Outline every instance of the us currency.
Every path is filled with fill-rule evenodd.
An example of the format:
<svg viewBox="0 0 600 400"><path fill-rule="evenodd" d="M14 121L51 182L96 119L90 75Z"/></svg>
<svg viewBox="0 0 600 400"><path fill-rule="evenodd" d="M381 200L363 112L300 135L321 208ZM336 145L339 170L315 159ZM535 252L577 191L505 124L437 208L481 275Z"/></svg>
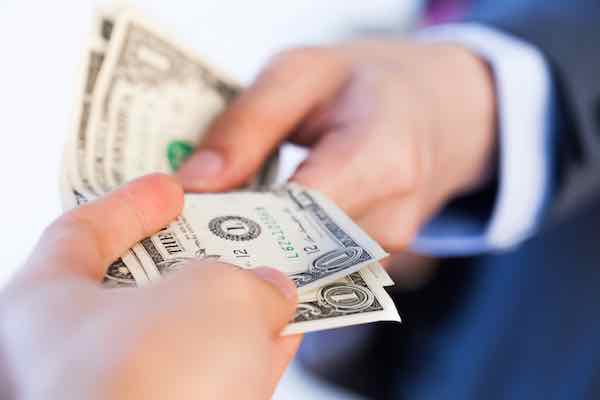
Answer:
<svg viewBox="0 0 600 400"><path fill-rule="evenodd" d="M113 6L98 13L88 53L84 63L83 89L78 104L75 132L77 139L72 142L69 173L72 183L79 191L94 195L102 194L133 178L152 172L174 172L202 139L209 124L241 90L241 86L225 74L210 66L191 51L178 44L127 6ZM274 180L279 170L276 151L251 183L250 188L263 186Z"/></svg>
<svg viewBox="0 0 600 400"><path fill-rule="evenodd" d="M86 169L86 147L89 117L92 104L92 99L97 80L104 58L106 43L98 34L91 38L89 47L85 52L79 79L80 91L76 104L73 134L66 142L61 168L60 181L60 190L62 206L65 211L79 206L87 202L96 196L95 189L91 186ZM130 287L148 281L147 277L140 263L131 249L125 254L108 267L103 283L108 287Z"/></svg>
<svg viewBox="0 0 600 400"><path fill-rule="evenodd" d="M385 257L387 253L334 204L319 193L296 185L286 185L279 189L265 192L235 192L215 194L186 194L183 213L173 222L156 234L141 241L133 249L150 280L185 266L188 260L196 258L213 258L246 268L268 265L273 266L289 276L299 289L304 290L320 286L357 271Z"/></svg>
<svg viewBox="0 0 600 400"><path fill-rule="evenodd" d="M334 282L300 295L297 308L292 320L281 334L285 335L303 333L346 326L379 321L401 321L393 301L384 289L382 284L373 273L373 271L384 271L379 264L372 264L372 266L353 273Z"/></svg>
<svg viewBox="0 0 600 400"><path fill-rule="evenodd" d="M79 201L84 197L91 198L109 191L126 181L149 172L174 172L203 136L207 125L239 91L240 86L161 33L127 6L115 5L99 11L96 16L89 47L85 52L80 79L80 92L76 105L73 136L67 143L64 162L69 183L75 194L66 195L69 208L74 206L72 199ZM276 152L265 164L252 184L251 189L267 185L276 178L278 162ZM131 255L128 259L133 271L138 264Z"/></svg>
<svg viewBox="0 0 600 400"><path fill-rule="evenodd" d="M393 286L396 285L385 269L378 263L374 263L366 267L375 280L377 280L381 285L385 287Z"/></svg>
<svg viewBox="0 0 600 400"><path fill-rule="evenodd" d="M104 58L104 43L95 37L91 41L89 49L86 51L82 65L82 69L80 81L80 92L79 99L76 103L75 119L74 124L74 137L68 143L63 164L72 166L66 171L68 178L80 191L92 194L96 193L88 177L86 150L89 139L88 125L92 106L92 98L98 77Z"/></svg>
<svg viewBox="0 0 600 400"><path fill-rule="evenodd" d="M68 142L65 161L69 164L68 173L70 182L76 190L89 196L94 196L102 192L93 186L88 168L89 158L95 156L90 152L98 135L94 135L89 126L91 116L94 105L94 95L99 77L111 37L115 18L124 10L124 6L116 4L97 11L94 20L94 27L89 42L89 47L85 52L79 80L81 86L75 112L75 125L73 130L75 134L75 139ZM103 162L103 155L100 155L100 162Z"/></svg>
<svg viewBox="0 0 600 400"><path fill-rule="evenodd" d="M208 65L191 52L161 33L134 12L126 10L113 18L102 18L101 29L109 43L94 93L88 128L92 139L86 142L87 168L90 183L97 193L103 193L136 177L152 172L173 172L192 151L211 122L240 91L240 85Z"/></svg>

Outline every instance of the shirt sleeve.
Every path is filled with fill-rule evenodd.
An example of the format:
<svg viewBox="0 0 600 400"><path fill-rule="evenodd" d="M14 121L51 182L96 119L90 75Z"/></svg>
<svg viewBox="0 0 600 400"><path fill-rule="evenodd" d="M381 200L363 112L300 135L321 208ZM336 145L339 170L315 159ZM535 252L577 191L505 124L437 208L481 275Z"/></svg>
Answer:
<svg viewBox="0 0 600 400"><path fill-rule="evenodd" d="M460 200L449 205L421 230L411 248L417 252L440 256L461 256L508 249L522 242L535 231L546 208L549 204L553 186L553 161L555 128L554 95L549 67L540 51L535 47L519 39L484 25L470 24L449 24L426 29L416 33L416 39L431 42L453 42L469 48L487 61L493 74L497 99L498 137L497 186L494 191L495 195L482 206L489 210L482 219L481 213L469 212L470 207L460 207Z"/></svg>

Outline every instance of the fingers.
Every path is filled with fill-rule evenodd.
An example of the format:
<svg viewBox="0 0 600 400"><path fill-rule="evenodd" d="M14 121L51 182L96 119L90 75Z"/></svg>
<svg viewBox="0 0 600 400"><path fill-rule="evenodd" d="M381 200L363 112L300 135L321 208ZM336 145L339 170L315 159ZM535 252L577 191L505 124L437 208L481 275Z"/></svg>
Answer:
<svg viewBox="0 0 600 400"><path fill-rule="evenodd" d="M270 387L276 388L277 384L281 379L284 372L289 364L293 359L298 350L303 338L302 334L297 335L283 336L275 339L275 350L273 356L272 364L271 383Z"/></svg>
<svg viewBox="0 0 600 400"><path fill-rule="evenodd" d="M374 203L380 200L403 194L410 191L413 179L410 175L412 168L410 164L410 155L404 147L373 138L364 135L361 125L328 133L314 146L306 160L298 168L290 180L307 187L320 191L353 218L359 217L371 208Z"/></svg>
<svg viewBox="0 0 600 400"><path fill-rule="evenodd" d="M259 268L252 270L244 270L228 264L208 261L191 262L185 269L171 275L157 286L157 290L173 291L174 295L184 300L185 304L218 309L218 313L222 323L227 326L231 325L251 327L258 323L265 328L269 334L278 335L291 319L296 308L297 300L297 291L293 282L279 271L269 268Z"/></svg>
<svg viewBox="0 0 600 400"><path fill-rule="evenodd" d="M253 282L252 286L256 286L261 288L265 295L260 297L257 305L262 304L262 308L268 324L272 332L278 336L283 329L292 319L297 307L298 296L296 287L292 280L282 273L272 268L261 267L251 271L251 274Z"/></svg>
<svg viewBox="0 0 600 400"><path fill-rule="evenodd" d="M351 215L359 210L363 195L367 193L355 190L360 187L364 188L369 170L360 166L363 155L360 150L360 138L348 130L327 133L311 151L306 159L300 165L290 180L307 187L318 190Z"/></svg>
<svg viewBox="0 0 600 400"><path fill-rule="evenodd" d="M27 264L26 273L37 275L50 276L58 274L74 274L98 280L103 276L108 265L120 256L136 242L152 234L173 220L181 211L183 203L183 192L174 179L164 175L156 174L139 179L98 200L66 213L46 229Z"/></svg>
<svg viewBox="0 0 600 400"><path fill-rule="evenodd" d="M191 386L213 386L219 390L202 391L205 398L230 398L243 392L242 397L257 398L268 398L276 385L276 376L280 376L297 348L299 338L281 337L280 332L292 318L297 305L296 289L291 280L276 270L265 268L253 270L244 270L228 264L211 261L191 261L177 272L168 275L156 284L145 287L140 293L143 303L152 302L150 316L154 321L147 325L162 334L151 336L149 347L156 343L164 343L164 337L176 337L176 343L169 346L169 353L177 362L176 368L181 368L183 386L186 378L192 378ZM252 382L251 386L241 391L236 386L230 387L231 376L238 376L244 382ZM198 375L184 373L191 367L198 368L199 364L205 364L203 371L204 382L198 379Z"/></svg>
<svg viewBox="0 0 600 400"><path fill-rule="evenodd" d="M418 230L423 225L423 210L424 206L419 196L408 196L403 198L392 199L378 203L368 212L363 216L357 219L357 223L369 234L387 251L393 253L404 251L416 237Z"/></svg>
<svg viewBox="0 0 600 400"><path fill-rule="evenodd" d="M330 51L323 49L299 49L282 53L261 73L256 82L236 99L231 105L212 125L199 149L184 165L178 173L185 189L191 191L218 191L241 185L249 180L278 145L286 137L313 111L326 102L341 88L348 78L347 64Z"/></svg>

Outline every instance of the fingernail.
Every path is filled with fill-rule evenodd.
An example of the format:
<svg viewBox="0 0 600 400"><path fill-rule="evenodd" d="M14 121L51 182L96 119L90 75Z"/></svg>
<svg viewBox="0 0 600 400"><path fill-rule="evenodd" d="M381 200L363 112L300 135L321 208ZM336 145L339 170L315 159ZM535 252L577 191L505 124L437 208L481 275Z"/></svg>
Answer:
<svg viewBox="0 0 600 400"><path fill-rule="evenodd" d="M216 151L208 150L201 150L187 160L178 172L179 178L185 183L193 184L203 180L210 179L218 175L224 167L224 161L222 155Z"/></svg>
<svg viewBox="0 0 600 400"><path fill-rule="evenodd" d="M292 280L279 271L275 269L266 267L259 267L251 270L250 271L263 280L267 282L273 286L277 289L282 293L284 297L291 300L297 298L297 289Z"/></svg>

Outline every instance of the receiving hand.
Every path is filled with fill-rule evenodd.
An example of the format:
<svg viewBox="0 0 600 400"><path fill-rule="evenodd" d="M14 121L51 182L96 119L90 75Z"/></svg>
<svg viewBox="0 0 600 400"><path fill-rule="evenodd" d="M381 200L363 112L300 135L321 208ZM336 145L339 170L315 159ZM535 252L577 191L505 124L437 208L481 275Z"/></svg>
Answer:
<svg viewBox="0 0 600 400"><path fill-rule="evenodd" d="M204 141L178 173L186 191L218 191L230 189L248 182L275 148L285 140L310 147L309 157L296 172L292 180L323 192L340 206L389 251L402 250L409 244L420 227L451 198L480 187L487 179L494 152L495 109L493 84L486 64L467 50L453 45L436 45L394 41L363 41L334 47L289 50L276 57L264 70L255 83L237 98L233 103L213 124Z"/></svg>
<svg viewBox="0 0 600 400"><path fill-rule="evenodd" d="M252 271L245 271L226 264L199 261L157 283L138 289L104 289L99 284L108 265L137 241L157 231L171 221L180 213L183 201L182 190L171 178L156 175L140 179L105 197L63 215L46 230L25 266L0 295L0 373L2 398L51 399L230 399L266 399L271 395L277 382L298 347L300 337L280 337L280 331L292 317L296 302L296 289L288 278L275 270L264 268Z"/></svg>

